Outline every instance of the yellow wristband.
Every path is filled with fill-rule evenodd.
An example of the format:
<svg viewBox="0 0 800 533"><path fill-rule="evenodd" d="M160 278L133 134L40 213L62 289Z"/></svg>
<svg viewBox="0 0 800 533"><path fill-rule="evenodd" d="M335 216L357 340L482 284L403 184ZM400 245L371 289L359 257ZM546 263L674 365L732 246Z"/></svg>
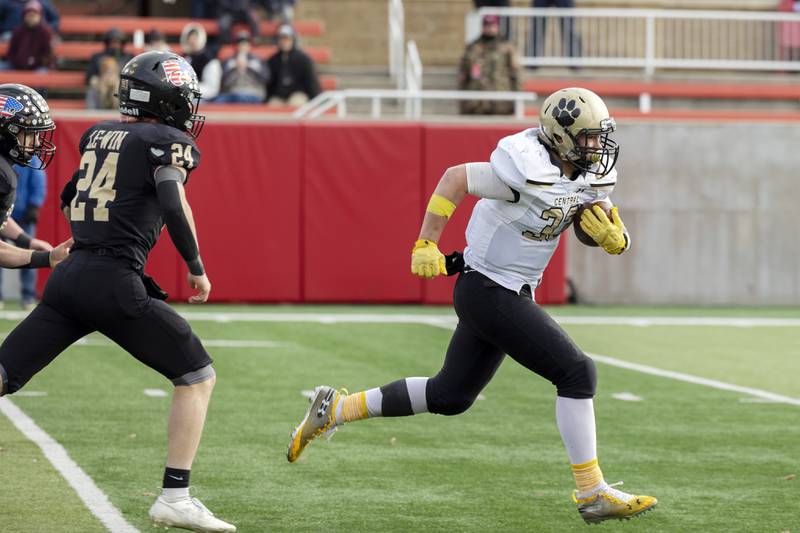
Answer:
<svg viewBox="0 0 800 533"><path fill-rule="evenodd" d="M426 210L430 213L447 218L449 219L456 207L454 203L442 196L434 194L431 197Z"/></svg>

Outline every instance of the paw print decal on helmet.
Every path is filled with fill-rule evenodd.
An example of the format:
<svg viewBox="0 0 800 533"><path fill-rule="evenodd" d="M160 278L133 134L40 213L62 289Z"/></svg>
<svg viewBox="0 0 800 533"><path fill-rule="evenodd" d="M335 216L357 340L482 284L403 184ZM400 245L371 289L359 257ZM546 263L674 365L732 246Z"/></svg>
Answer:
<svg viewBox="0 0 800 533"><path fill-rule="evenodd" d="M553 108L552 115L561 126L567 128L575 123L575 119L579 117L581 113L581 109L576 106L576 102L574 99L567 102L566 98L561 98L557 107Z"/></svg>

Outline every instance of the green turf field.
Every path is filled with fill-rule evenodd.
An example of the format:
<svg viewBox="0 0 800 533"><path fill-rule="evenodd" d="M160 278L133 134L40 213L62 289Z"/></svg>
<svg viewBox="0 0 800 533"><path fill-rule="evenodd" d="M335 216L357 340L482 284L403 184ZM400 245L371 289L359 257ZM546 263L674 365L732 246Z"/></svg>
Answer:
<svg viewBox="0 0 800 533"><path fill-rule="evenodd" d="M727 391L598 363L600 382L596 400L600 461L608 482L625 480L624 490L658 496L657 510L629 522L585 526L571 502L572 478L555 423L553 386L508 359L471 410L455 418L431 415L360 422L342 428L330 442L315 442L296 465L285 462L289 431L301 418L308 403L301 393L323 383L356 391L408 376L431 375L438 370L450 333L445 327L424 324L225 321L196 320L193 325L215 359L218 380L201 449L192 472L193 491L220 517L236 524L242 532L526 531L541 532L597 531L666 532L800 532L800 470L800 405L768 402L743 393ZM169 398L145 396L144 389L169 389L168 382L101 338L94 336L67 351L25 388L47 396L14 396L11 400L66 449L133 526L143 531L155 531L145 516L159 486L165 454L165 429ZM800 327L785 326L570 324L565 327L583 349L588 352L800 399ZM101 532L103 528L39 450L0 413L0 532ZM799 319L800 310L564 307L551 310L559 317L697 317ZM451 309L406 307L238 307L210 306L190 311L398 315L451 316ZM621 401L612 395L623 392L638 396L642 401ZM0 320L0 331L9 332L15 321Z"/></svg>

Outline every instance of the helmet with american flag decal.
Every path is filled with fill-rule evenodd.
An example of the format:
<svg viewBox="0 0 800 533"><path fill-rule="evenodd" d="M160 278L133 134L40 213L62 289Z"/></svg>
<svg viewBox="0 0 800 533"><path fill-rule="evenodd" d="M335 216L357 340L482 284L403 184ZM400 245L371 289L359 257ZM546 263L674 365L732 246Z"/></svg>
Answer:
<svg viewBox="0 0 800 533"><path fill-rule="evenodd" d="M50 163L55 153L55 146L52 141L55 125L51 116L49 106L43 97L32 88L19 84L1 84L0 89L0 155L17 164L43 169Z"/></svg>
<svg viewBox="0 0 800 533"><path fill-rule="evenodd" d="M127 116L156 118L166 124L188 133L195 138L200 134L205 118L197 113L201 95L197 76L190 64L180 56L171 52L157 51L149 51L136 56L125 65L121 73L118 95L120 113Z"/></svg>

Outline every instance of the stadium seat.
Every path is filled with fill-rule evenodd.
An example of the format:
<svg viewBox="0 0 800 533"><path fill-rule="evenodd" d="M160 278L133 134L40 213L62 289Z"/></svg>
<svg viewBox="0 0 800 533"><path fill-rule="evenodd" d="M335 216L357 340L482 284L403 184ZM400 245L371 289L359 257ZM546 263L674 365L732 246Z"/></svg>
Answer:
<svg viewBox="0 0 800 533"><path fill-rule="evenodd" d="M103 50L103 44L99 42L70 41L61 43L55 47L55 55L59 58L74 60L88 60L93 54ZM330 62L331 58L331 50L327 47L304 47L304 49L316 63L324 64ZM270 57L276 50L276 46L257 46L252 49L254 54L264 59ZM220 58L224 58L232 54L230 47L223 47L220 54ZM0 43L0 56L5 55L8 47L8 43ZM138 51L130 46L126 50L133 55Z"/></svg>
<svg viewBox="0 0 800 533"><path fill-rule="evenodd" d="M8 71L0 71L0 83L19 83L33 87L46 87L52 89L83 88L85 85L85 73L81 71L53 71L42 73L31 71L24 71L10 70Z"/></svg>
<svg viewBox="0 0 800 533"><path fill-rule="evenodd" d="M53 88L82 88L85 84L85 75L83 72L67 71L53 71L41 73L32 71L23 71L11 70L9 71L0 71L0 83L21 83L26 85ZM335 90L338 84L336 76L326 75L319 76L320 84L323 90Z"/></svg>
<svg viewBox="0 0 800 533"><path fill-rule="evenodd" d="M117 28L126 33L130 34L137 30L148 31L153 28L158 29L167 36L178 36L186 24L193 22L198 22L203 25L208 35L215 35L219 32L217 20L198 20L187 18L130 17L63 16L60 23L60 33L64 35L87 34L102 34L111 28ZM321 36L325 30L323 21L315 20L297 20L293 24L298 34L302 36ZM273 35L277 29L278 24L274 22L262 22L260 26L261 35Z"/></svg>

